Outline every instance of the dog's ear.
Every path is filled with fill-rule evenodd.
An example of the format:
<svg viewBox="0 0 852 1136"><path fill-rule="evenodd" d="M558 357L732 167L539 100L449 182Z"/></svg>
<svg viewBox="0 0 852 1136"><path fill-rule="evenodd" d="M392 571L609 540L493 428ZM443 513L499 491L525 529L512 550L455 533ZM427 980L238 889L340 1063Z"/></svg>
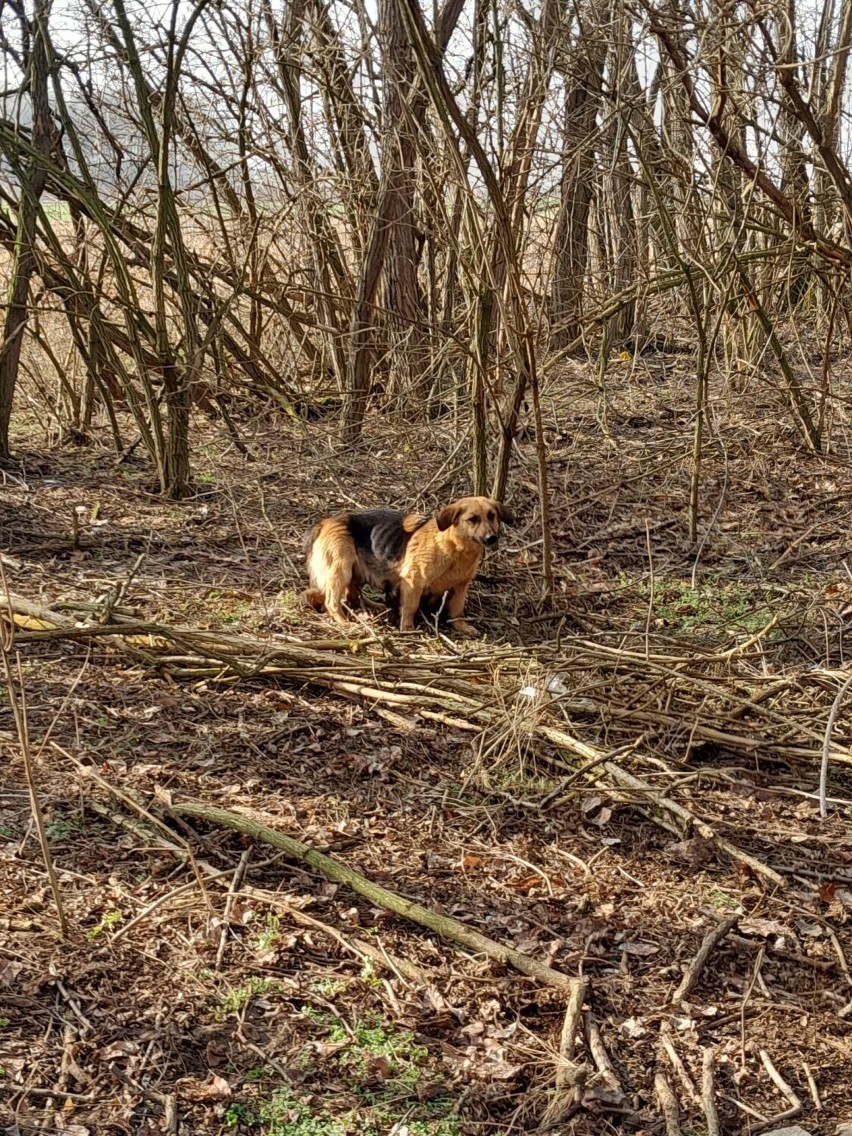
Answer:
<svg viewBox="0 0 852 1136"><path fill-rule="evenodd" d="M457 522L461 514L461 510L454 504L445 507L437 513L435 518L438 530L442 532L447 530L450 526Z"/></svg>
<svg viewBox="0 0 852 1136"><path fill-rule="evenodd" d="M498 502L497 505L497 510L502 524L509 526L513 526L515 523L515 517L511 509L505 505Z"/></svg>

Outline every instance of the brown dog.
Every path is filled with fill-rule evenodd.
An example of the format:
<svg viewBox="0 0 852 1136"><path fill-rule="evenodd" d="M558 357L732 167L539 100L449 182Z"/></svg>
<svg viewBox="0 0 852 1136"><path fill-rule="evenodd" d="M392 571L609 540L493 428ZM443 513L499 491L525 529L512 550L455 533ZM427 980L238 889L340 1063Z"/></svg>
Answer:
<svg viewBox="0 0 852 1136"><path fill-rule="evenodd" d="M454 629L462 635L477 635L476 629L463 616L467 594L486 548L496 547L502 524L514 523L507 507L487 497L464 497L445 507L432 518L389 510L342 514L319 521L306 540L307 565L311 586L302 596L313 608L326 610L337 622L345 622L345 607L355 608L361 599L361 585L368 584L400 597L400 630L411 631L422 600L446 598L446 614Z"/></svg>

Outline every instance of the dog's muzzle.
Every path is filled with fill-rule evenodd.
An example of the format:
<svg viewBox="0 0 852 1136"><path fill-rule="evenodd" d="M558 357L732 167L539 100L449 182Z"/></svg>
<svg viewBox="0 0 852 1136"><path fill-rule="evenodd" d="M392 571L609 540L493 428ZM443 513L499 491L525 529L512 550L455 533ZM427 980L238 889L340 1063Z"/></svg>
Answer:
<svg viewBox="0 0 852 1136"><path fill-rule="evenodd" d="M493 533L481 538L480 542L486 547L490 548L494 547L498 544L499 536Z"/></svg>

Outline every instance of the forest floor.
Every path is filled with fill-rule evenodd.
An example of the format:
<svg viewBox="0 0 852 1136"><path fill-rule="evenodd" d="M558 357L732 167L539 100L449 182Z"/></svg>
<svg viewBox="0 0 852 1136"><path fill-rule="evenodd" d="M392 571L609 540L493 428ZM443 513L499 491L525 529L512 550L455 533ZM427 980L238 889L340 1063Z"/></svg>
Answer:
<svg viewBox="0 0 852 1136"><path fill-rule="evenodd" d="M8 704L0 709L0 1130L9 1133L263 1133L267 1136L455 1136L510 1132L655 1133L666 1130L654 1080L662 1073L679 1101L683 1133L707 1132L701 1096L703 1054L712 1053L722 1133L757 1132L790 1112L812 1134L852 1128L852 832L852 721L846 708L836 718L828 816L821 821L815 797L823 732L844 670L852 597L850 453L845 406L836 404L828 455L805 453L775 392L716 390L702 473L700 547L686 541L692 410L687 358L613 361L606 408L579 364L544 391L556 585L553 607L540 606L541 554L533 438L521 437L508 496L519 521L485 565L468 609L485 638L459 645L426 629L403 639L377 619L348 633L369 658L415 656L437 676L460 656L492 675L494 729L484 734L319 686L310 676L178 677L127 655L116 640L21 637L20 654L36 780L69 929L63 940L31 815L23 762ZM386 504L425 509L468 491L466 444L449 419L398 431L373 418L361 446L341 453L330 425L255 418L237 424L255 460L247 462L221 430L196 422L196 496L177 505L157 499L139 449L119 463L104 436L81 445L46 438L34 415L17 436L21 461L0 490L0 548L10 591L44 607L96 622L111 589L121 589L118 609L161 625L212 629L265 642L341 638L322 616L300 610L303 533L317 517L342 508ZM174 818L168 802L196 800L249 815L332 856L396 893L444 913L589 985L574 1058L589 1065L582 1099L557 1111L565 995L389 913L283 854L214 825ZM549 698L563 728L708 823L712 834L683 830L610 780L570 776L580 759L517 726L522 713L500 703L502 659L512 659L514 700ZM709 930L738 914L684 999L672 996ZM744 856L719 850L711 834L726 837ZM200 862L217 872L200 885Z"/></svg>

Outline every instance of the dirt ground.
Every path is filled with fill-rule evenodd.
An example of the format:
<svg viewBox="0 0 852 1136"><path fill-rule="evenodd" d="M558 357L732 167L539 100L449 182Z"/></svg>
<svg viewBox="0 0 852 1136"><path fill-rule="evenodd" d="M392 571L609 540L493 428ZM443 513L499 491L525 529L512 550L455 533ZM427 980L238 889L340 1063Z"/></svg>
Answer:
<svg viewBox="0 0 852 1136"><path fill-rule="evenodd" d="M795 1122L818 1134L852 1123L852 837L850 831L852 723L842 707L834 727L829 816L821 821L814 796L826 714L842 682L852 597L848 432L845 403L836 403L828 455L805 453L775 392L715 390L701 486L701 544L686 542L692 403L687 359L614 360L605 407L586 368L573 365L545 391L556 593L552 608L540 606L541 554L533 438L521 437L509 496L519 521L484 567L469 608L485 639L459 646L426 630L404 641L378 620L369 625L389 651L420 655L437 674L455 657L497 660L506 648L548 658L548 673L572 694L572 734L608 751L641 738L622 764L648 778L781 879L779 884L695 831L667 831L653 811L598 782L565 779L558 745L498 730L485 747L476 732L326 690L302 677L190 678L140 664L107 639L54 637L19 644L36 781L69 930L63 939L33 821L23 763L8 700L0 710L0 1129L6 1133L263 1133L269 1136L453 1136L521 1132L590 1134L666 1131L654 1078L663 1075L680 1103L681 1132L706 1133L701 1062L711 1053L722 1133L741 1134ZM146 621L224 631L266 641L339 637L322 616L300 610L302 533L321 514L378 503L430 509L467 490L467 446L449 419L400 431L372 419L361 447L341 453L331 423L239 419L250 463L210 424L196 422L196 497L178 505L157 499L141 452L117 462L106 433L79 445L47 437L34 419L19 425L20 464L0 489L0 545L9 589L38 605L98 621L107 602ZM589 984L574 1060L589 1066L581 1099L558 1109L564 994L402 920L291 858L221 827L171 816L167 803L189 798L245 813L334 857L397 894L426 905ZM752 702L719 722L711 680L652 660L713 657L713 682L749 680ZM713 948L693 990L676 1004L672 996L708 932L734 914L741 918ZM703 710L683 721L676 700L693 679ZM576 660L623 649L633 653L604 670ZM753 732L739 749L734 722Z"/></svg>

